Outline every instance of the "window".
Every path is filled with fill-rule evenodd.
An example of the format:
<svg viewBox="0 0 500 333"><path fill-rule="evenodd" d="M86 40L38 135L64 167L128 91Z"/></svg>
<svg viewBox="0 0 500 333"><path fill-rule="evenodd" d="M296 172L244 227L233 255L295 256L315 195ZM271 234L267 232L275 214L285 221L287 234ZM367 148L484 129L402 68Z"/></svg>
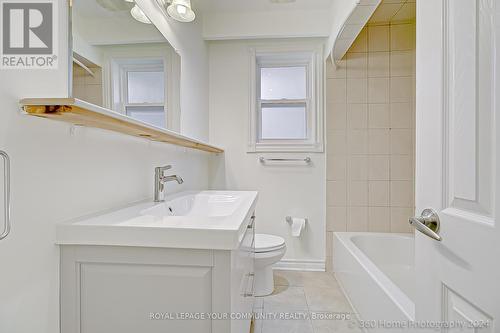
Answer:
<svg viewBox="0 0 500 333"><path fill-rule="evenodd" d="M252 54L252 62L254 66L252 82L251 124L250 129L249 151L322 151L321 107L322 67L317 59L320 55L316 51L260 52L254 50Z"/></svg>
<svg viewBox="0 0 500 333"><path fill-rule="evenodd" d="M260 67L260 129L259 138L262 140L274 139L297 140L303 140L307 139L307 107L308 103L307 98L307 66L288 67Z"/></svg>
<svg viewBox="0 0 500 333"><path fill-rule="evenodd" d="M103 105L108 108L120 113L125 114L158 127L165 128L173 131L180 132L180 125L181 111L180 107L181 61L179 54L167 43L146 43L134 45L117 45L102 47L103 77L103 85L104 89L103 100Z"/></svg>
<svg viewBox="0 0 500 333"><path fill-rule="evenodd" d="M116 94L115 109L133 118L161 128L166 128L166 122L167 118L166 114L165 81L166 76L164 69L163 60L155 59L122 59L117 63L117 67L119 81L114 83L119 93Z"/></svg>

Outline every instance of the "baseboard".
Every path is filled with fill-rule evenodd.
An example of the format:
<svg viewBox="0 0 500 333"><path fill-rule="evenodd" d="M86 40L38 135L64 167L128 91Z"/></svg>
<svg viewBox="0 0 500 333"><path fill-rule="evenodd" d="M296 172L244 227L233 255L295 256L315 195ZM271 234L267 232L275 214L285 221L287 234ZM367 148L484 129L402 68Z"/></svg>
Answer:
<svg viewBox="0 0 500 333"><path fill-rule="evenodd" d="M306 260L288 259L284 259L273 265L273 269L288 270L313 271L325 271L325 260Z"/></svg>

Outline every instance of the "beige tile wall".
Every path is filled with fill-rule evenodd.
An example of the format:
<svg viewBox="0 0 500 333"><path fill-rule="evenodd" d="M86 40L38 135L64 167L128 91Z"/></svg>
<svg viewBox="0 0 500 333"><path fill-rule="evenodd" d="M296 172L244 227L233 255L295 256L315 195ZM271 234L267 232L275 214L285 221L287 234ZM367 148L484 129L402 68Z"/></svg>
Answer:
<svg viewBox="0 0 500 333"><path fill-rule="evenodd" d="M415 103L415 25L411 23L371 25L364 28L344 58L335 66L327 60L327 250L327 269L331 269L333 231L405 232L410 231L407 220L414 212L414 147L415 125L414 117Z"/></svg>
<svg viewBox="0 0 500 333"><path fill-rule="evenodd" d="M96 105L102 106L103 104L102 71L100 67L94 67L90 68L94 74L94 76L92 76L79 66L73 63L73 97L89 102Z"/></svg>

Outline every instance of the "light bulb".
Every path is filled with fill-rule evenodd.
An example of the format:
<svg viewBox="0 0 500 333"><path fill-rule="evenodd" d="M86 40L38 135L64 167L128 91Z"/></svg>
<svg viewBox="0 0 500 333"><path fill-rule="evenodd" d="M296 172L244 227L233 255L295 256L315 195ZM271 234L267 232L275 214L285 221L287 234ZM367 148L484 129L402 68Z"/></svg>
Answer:
<svg viewBox="0 0 500 333"><path fill-rule="evenodd" d="M142 23L149 24L151 24L151 22L142 10L136 4L131 10L130 12L133 18L138 21Z"/></svg>
<svg viewBox="0 0 500 333"><path fill-rule="evenodd" d="M169 16L178 21L183 22L192 22L195 18L195 14L191 7L191 3L190 0L172 0L171 4L167 8L167 12Z"/></svg>
<svg viewBox="0 0 500 333"><path fill-rule="evenodd" d="M178 5L177 8L176 7L178 13L182 15L185 15L187 13L187 9L186 7L182 5Z"/></svg>

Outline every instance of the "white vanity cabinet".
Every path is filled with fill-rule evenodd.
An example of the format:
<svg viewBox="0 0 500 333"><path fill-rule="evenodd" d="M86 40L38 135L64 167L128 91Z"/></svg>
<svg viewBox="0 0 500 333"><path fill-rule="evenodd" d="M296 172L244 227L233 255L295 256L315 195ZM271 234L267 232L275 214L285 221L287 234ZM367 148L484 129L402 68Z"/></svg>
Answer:
<svg viewBox="0 0 500 333"><path fill-rule="evenodd" d="M67 227L58 235L61 254L61 333L166 333L249 333L253 306L254 226L253 203L238 224L236 229L228 231L228 236L233 237L235 246L231 249L177 248L165 246L126 246L117 239L101 239L92 243L90 232L76 242L78 233L81 229L76 228L72 237ZM139 242L145 235L138 230L136 234ZM78 222L80 228L84 222ZM94 239L100 239L96 233Z"/></svg>

